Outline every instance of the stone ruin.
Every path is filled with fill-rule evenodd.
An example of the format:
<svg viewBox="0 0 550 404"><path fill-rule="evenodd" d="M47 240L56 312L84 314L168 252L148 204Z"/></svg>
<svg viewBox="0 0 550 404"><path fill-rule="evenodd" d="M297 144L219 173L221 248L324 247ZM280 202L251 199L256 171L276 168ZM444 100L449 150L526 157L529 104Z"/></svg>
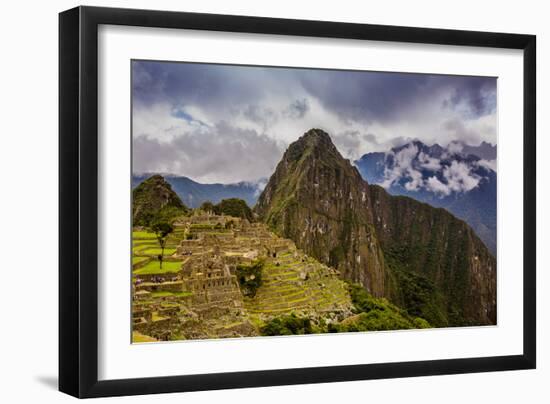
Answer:
<svg viewBox="0 0 550 404"><path fill-rule="evenodd" d="M161 340L233 337L258 335L258 329L251 324L286 313L295 312L311 315L330 313L329 321L344 314L350 315L351 303L337 272L309 258L295 247L294 242L275 236L263 223L250 223L246 220L225 216L202 214L189 217L179 221L176 225L183 236L172 259L182 260L182 268L178 273L134 276L133 302L134 330ZM258 259L264 260L264 281L255 298L243 297L236 274L237 265L249 264Z"/></svg>
<svg viewBox="0 0 550 404"><path fill-rule="evenodd" d="M191 258L183 265L182 269L183 289L192 293L192 301L194 305L202 305L219 302L228 303L234 307L242 307L242 297L236 276L231 270L224 257L220 253L218 247L213 251L209 251L198 256Z"/></svg>

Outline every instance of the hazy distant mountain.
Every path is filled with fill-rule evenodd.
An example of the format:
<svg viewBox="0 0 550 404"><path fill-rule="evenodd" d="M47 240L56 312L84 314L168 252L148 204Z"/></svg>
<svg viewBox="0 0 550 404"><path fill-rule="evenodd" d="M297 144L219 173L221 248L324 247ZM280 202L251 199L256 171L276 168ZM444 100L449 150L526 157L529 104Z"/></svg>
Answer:
<svg viewBox="0 0 550 404"><path fill-rule="evenodd" d="M164 175L165 180L170 184L173 190L181 199L185 205L191 208L198 208L204 201L209 201L215 204L219 203L222 199L237 198L245 200L250 207L253 207L266 182L261 180L255 183L247 182L242 182L231 184L204 184L196 182L185 176L168 175ZM134 188L144 180L153 174L143 174L132 176L132 188Z"/></svg>
<svg viewBox="0 0 550 404"><path fill-rule="evenodd" d="M386 153L368 153L355 162L363 178L371 184L380 184L393 195L406 195L436 207L442 207L469 223L492 253L496 255L496 202L497 194L496 147L484 142L478 146L470 146L458 143L452 143L446 148L436 145L428 146L418 140L408 144L394 148Z"/></svg>
<svg viewBox="0 0 550 404"><path fill-rule="evenodd" d="M474 146L466 145L463 146L462 152L466 154L471 154L479 157L486 160L495 160L497 156L497 150L496 146L490 144L484 141L478 146Z"/></svg>

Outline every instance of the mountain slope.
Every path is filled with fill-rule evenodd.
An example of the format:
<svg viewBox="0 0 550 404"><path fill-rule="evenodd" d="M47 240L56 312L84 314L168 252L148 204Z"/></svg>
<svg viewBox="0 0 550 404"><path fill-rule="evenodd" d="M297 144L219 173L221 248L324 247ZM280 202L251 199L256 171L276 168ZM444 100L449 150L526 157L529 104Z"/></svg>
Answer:
<svg viewBox="0 0 550 404"><path fill-rule="evenodd" d="M469 224L493 254L496 254L496 220L497 174L482 157L484 156L493 161L496 156L496 147L483 142L479 147L463 146L461 151L451 151L438 145L428 146L417 141L392 149L387 153L367 153L355 162L363 178L370 184L379 184L384 186L390 194L408 196L436 207L443 207Z"/></svg>
<svg viewBox="0 0 550 404"><path fill-rule="evenodd" d="M271 228L284 237L294 240L299 247L322 262L338 269L346 279L362 283L375 297L387 294L383 255L375 235L367 185L362 179L358 171L342 158L327 134L319 130L311 130L289 146L257 202L255 211Z"/></svg>
<svg viewBox="0 0 550 404"><path fill-rule="evenodd" d="M152 221L158 218L169 219L180 214L185 213L187 209L178 196L172 189L169 183L167 183L161 175L154 175L142 182L133 190L132 194L133 204L133 225L144 226L150 225Z"/></svg>
<svg viewBox="0 0 550 404"><path fill-rule="evenodd" d="M404 308L411 314L424 318L436 326L475 324L496 324L496 260L467 224L442 209L437 209L409 198L391 196L380 187L368 185L349 161L343 158L333 144L328 134L313 128L289 146L259 199L254 211L276 232L295 241L297 246L321 261L339 269L344 278L362 283L373 295L386 297Z"/></svg>
<svg viewBox="0 0 550 404"><path fill-rule="evenodd" d="M204 184L194 181L187 177L183 176L165 175L164 178L172 187L173 191L178 195L185 205L191 208L198 208L204 201L209 201L215 204L220 202L222 199L237 198L245 200L250 207L254 206L261 190L261 182L257 183L241 182L233 184ZM150 175L134 175L132 178L132 187L134 188Z"/></svg>
<svg viewBox="0 0 550 404"><path fill-rule="evenodd" d="M390 195L381 187L372 184L369 188L373 204L377 235L385 255L387 263L398 284L397 295L393 296L394 300L408 307L419 302L425 293L416 293L405 290L409 286L415 289L423 287L421 282L429 282L427 289L433 288L417 308L428 321L438 324L449 325L462 325L493 324L496 320L496 260L470 227L444 209L437 209L408 197ZM418 280L414 275L423 277Z"/></svg>

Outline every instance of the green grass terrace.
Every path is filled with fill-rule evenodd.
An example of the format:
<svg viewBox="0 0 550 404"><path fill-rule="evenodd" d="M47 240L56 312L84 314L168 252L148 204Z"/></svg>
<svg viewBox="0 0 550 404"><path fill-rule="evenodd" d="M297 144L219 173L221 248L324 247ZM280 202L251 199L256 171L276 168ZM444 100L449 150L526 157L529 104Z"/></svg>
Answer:
<svg viewBox="0 0 550 404"><path fill-rule="evenodd" d="M142 267L133 271L133 275L153 275L171 273L176 273L180 270L182 265L182 261L163 261L162 268L160 268L160 261L156 260L153 260Z"/></svg>
<svg viewBox="0 0 550 404"><path fill-rule="evenodd" d="M132 258L132 264L135 265L143 263L151 258L148 257L134 256Z"/></svg>
<svg viewBox="0 0 550 404"><path fill-rule="evenodd" d="M133 231L132 235L134 240L156 240L156 236L155 234L151 232L141 231Z"/></svg>

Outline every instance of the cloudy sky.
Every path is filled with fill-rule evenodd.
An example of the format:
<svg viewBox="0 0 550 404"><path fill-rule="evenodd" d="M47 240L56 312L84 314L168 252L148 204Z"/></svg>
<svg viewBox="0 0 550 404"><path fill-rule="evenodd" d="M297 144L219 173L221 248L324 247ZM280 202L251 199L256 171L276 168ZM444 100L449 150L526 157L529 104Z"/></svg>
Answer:
<svg viewBox="0 0 550 404"><path fill-rule="evenodd" d="M133 61L132 66L133 138L133 173L161 172L183 175L203 183L251 181L270 176L287 146L310 128L321 128L328 132L344 157L354 160L368 152L385 151L416 138L429 145L437 143L443 146L458 140L476 146L483 140L496 145L496 82L494 78L370 72L276 68L142 61Z"/></svg>

